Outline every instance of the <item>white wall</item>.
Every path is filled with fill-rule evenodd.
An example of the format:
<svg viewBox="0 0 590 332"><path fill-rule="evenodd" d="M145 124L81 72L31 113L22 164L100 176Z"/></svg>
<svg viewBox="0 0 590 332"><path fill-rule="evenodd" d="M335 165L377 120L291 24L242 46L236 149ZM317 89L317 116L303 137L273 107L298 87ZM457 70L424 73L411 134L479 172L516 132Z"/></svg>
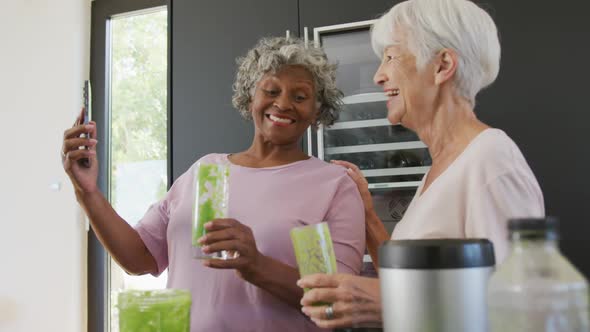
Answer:
<svg viewBox="0 0 590 332"><path fill-rule="evenodd" d="M0 332L78 332L86 330L86 235L81 215L62 167L59 155L63 130L72 124L81 104L83 80L89 77L90 0L0 0ZM62 189L54 192L50 187L52 183L61 181Z"/></svg>

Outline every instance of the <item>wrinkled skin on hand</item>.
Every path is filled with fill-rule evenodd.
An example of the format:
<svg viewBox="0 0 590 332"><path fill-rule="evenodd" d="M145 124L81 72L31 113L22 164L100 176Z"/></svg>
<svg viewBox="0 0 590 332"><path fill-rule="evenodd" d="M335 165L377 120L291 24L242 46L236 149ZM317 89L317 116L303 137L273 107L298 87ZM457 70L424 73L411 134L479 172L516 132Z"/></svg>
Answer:
<svg viewBox="0 0 590 332"><path fill-rule="evenodd" d="M305 288L311 288L301 299L302 310L318 327L331 329L345 327L382 327L380 288L379 279L368 278L345 274L336 274L332 275L322 274L315 274L304 277L298 281L298 286ZM327 305L313 305L319 303L331 303L334 314L332 319L326 318L326 311Z"/></svg>

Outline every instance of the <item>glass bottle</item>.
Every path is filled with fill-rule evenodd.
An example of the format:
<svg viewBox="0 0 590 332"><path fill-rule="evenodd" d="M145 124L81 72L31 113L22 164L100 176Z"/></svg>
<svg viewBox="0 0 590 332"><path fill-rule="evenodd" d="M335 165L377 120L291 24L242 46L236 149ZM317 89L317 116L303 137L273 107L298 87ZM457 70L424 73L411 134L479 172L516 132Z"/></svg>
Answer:
<svg viewBox="0 0 590 332"><path fill-rule="evenodd" d="M513 331L524 332L589 332L588 283L580 272L561 254L558 245L558 222L556 218L548 217L544 218L531 218L513 219L509 221L509 229L512 248L508 257L497 269L490 279L488 286L488 307L491 332L509 332Z"/></svg>

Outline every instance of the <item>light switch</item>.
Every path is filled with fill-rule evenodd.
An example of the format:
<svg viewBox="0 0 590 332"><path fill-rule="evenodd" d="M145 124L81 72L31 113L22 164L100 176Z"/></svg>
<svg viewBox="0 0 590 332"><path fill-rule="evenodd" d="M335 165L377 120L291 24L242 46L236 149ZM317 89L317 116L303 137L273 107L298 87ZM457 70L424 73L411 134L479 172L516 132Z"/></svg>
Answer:
<svg viewBox="0 0 590 332"><path fill-rule="evenodd" d="M50 183L49 188L52 191L57 192L61 190L62 185L62 181L58 179L56 179Z"/></svg>

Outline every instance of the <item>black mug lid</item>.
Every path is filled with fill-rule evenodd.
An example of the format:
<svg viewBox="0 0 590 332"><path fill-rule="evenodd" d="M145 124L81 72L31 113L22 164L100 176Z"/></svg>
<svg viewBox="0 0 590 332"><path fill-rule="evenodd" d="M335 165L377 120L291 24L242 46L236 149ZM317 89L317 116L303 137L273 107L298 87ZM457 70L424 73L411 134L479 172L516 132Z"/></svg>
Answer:
<svg viewBox="0 0 590 332"><path fill-rule="evenodd" d="M490 267L495 265L495 259L493 245L488 239L421 239L419 240L394 240L385 242L379 249L379 265L381 268L402 269L452 269L482 267Z"/></svg>

